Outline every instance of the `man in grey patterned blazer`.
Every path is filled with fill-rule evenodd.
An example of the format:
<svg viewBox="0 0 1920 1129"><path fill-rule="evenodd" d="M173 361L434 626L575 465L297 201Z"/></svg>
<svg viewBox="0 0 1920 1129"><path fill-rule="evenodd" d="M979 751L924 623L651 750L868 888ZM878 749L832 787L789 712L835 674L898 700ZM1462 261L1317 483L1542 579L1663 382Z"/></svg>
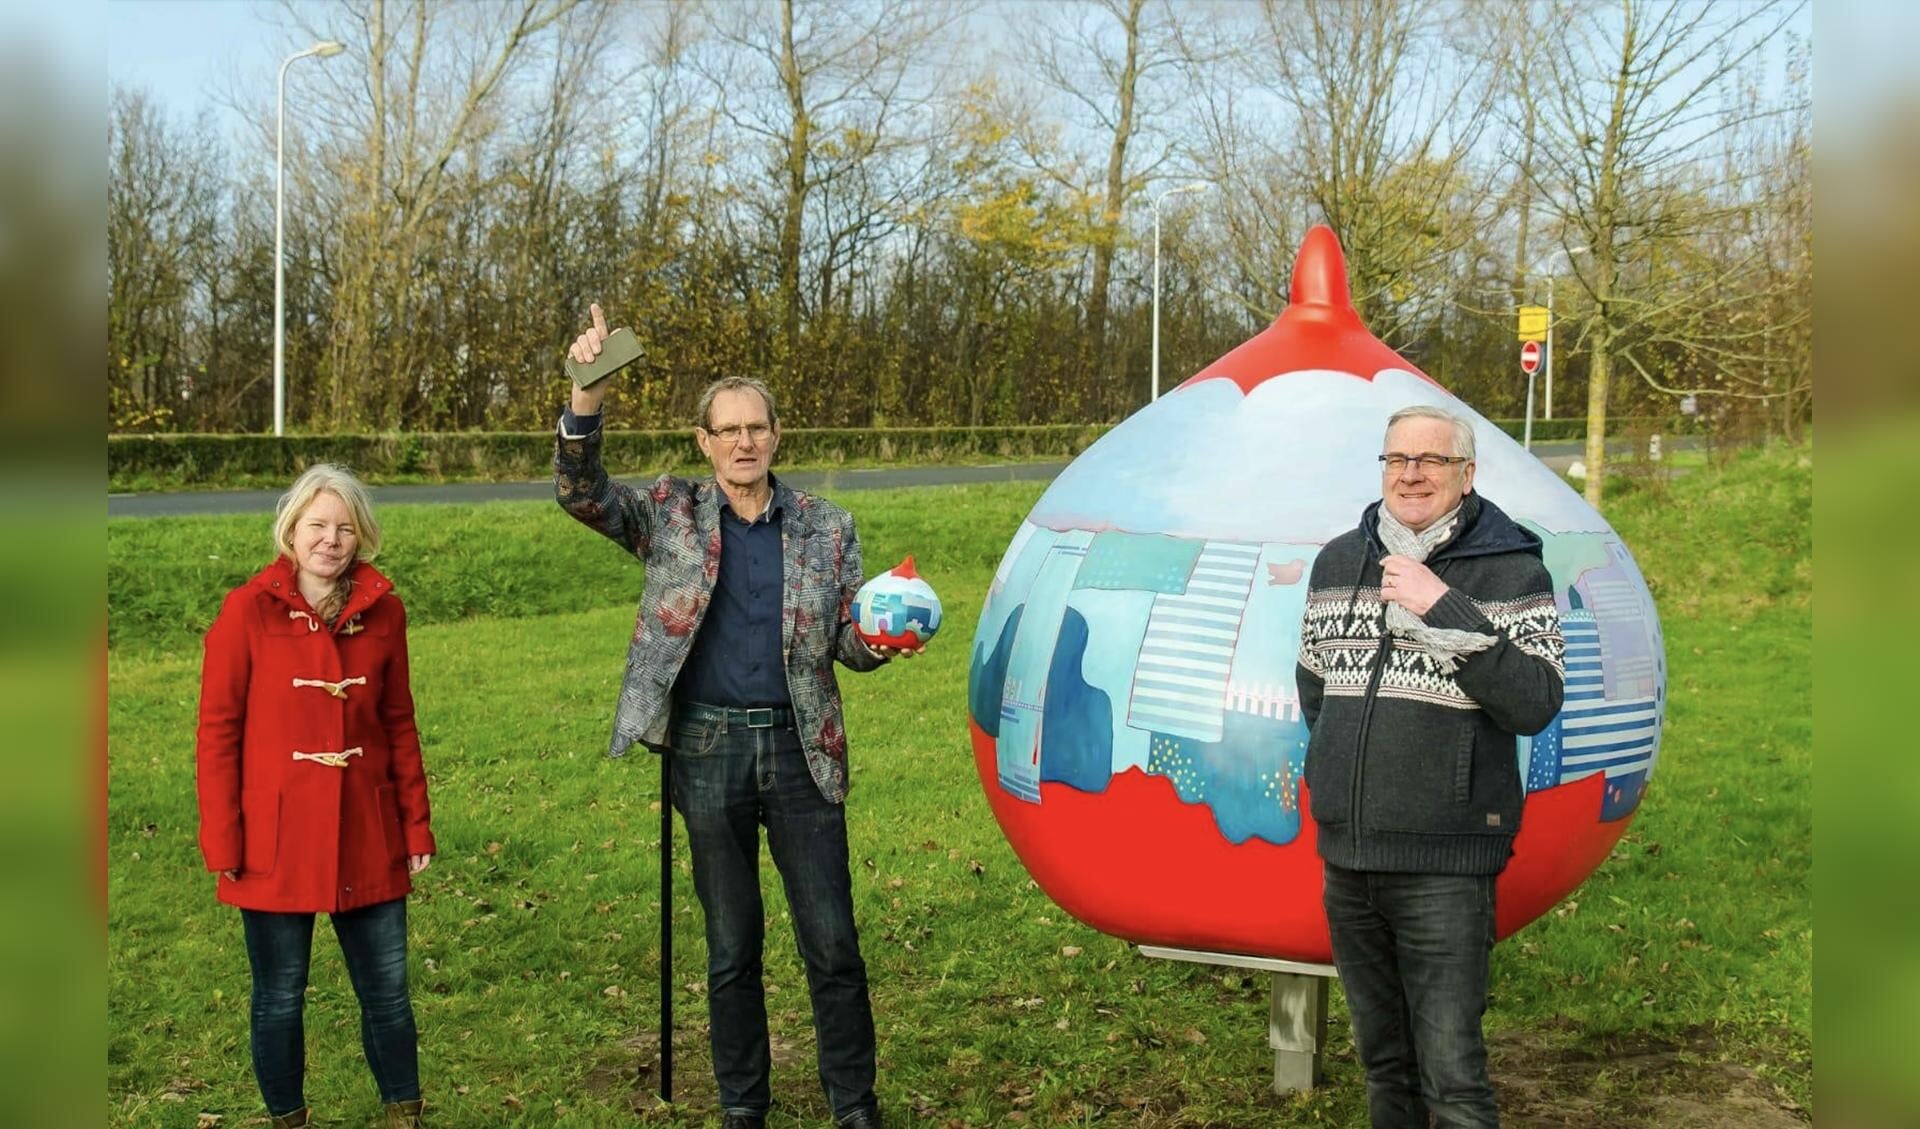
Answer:
<svg viewBox="0 0 1920 1129"><path fill-rule="evenodd" d="M646 565L645 582L615 719L612 756L637 743L672 757L672 801L685 820L709 947L708 996L713 1060L726 1129L763 1126L771 1103L769 1039L762 976L764 921L758 866L761 825L785 888L813 1005L821 1082L838 1125L877 1127L874 1027L853 915L846 832L847 742L834 662L865 672L906 651L866 645L851 628L850 606L864 576L853 518L839 506L787 487L769 471L781 435L773 395L757 380L730 377L713 383L702 398L694 438L714 468L711 478L662 476L642 491L611 480L601 463L601 409L607 383L574 391L559 425L554 466L557 501L571 516L619 544ZM610 331L597 304L591 327L572 344L571 357L586 364L597 358Z"/></svg>
<svg viewBox="0 0 1920 1129"><path fill-rule="evenodd" d="M1358 527L1331 540L1313 563L1296 678L1310 736L1304 771L1324 869L1326 910L1336 965L1347 997L1374 1126L1483 1126L1498 1124L1481 1027L1487 999L1489 954L1495 938L1495 881L1510 857L1524 802L1515 739L1544 729L1562 707L1564 641L1540 539L1473 491L1475 445L1471 423L1441 408L1416 405L1391 416L1381 456L1383 499L1364 510Z"/></svg>

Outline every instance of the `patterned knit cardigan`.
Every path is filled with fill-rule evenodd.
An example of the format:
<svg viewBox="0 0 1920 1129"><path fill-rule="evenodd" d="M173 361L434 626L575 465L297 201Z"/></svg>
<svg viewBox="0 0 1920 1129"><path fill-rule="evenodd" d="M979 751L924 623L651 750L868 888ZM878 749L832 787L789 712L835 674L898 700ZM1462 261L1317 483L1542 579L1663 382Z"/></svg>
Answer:
<svg viewBox="0 0 1920 1129"><path fill-rule="evenodd" d="M1304 715L1311 729L1304 773L1323 858L1349 869L1484 875L1503 870L1520 823L1523 795L1515 736L1539 732L1560 712L1564 691L1564 640L1539 538L1475 493L1464 502L1458 533L1431 553L1426 563L1450 589L1422 618L1431 625L1493 635L1494 646L1463 658L1451 674L1419 642L1387 633L1380 588L1383 547L1375 534L1378 502L1367 509L1358 528L1331 540L1314 562L1304 614L1297 677Z"/></svg>

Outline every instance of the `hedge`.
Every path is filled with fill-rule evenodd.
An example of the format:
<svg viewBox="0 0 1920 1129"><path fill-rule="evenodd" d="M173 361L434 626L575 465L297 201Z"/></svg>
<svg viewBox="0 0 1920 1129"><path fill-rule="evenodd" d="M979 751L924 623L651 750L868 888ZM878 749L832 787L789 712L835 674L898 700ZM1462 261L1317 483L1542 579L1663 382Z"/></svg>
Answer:
<svg viewBox="0 0 1920 1129"><path fill-rule="evenodd" d="M343 462L371 482L540 479L551 472L552 434L540 432L261 435L249 434L125 434L108 436L108 489L116 491L197 488L279 487L317 460ZM966 428L792 429L783 432L780 460L789 466L1055 460L1075 457L1109 428L1104 424ZM607 434L606 459L616 473L635 474L701 467L702 462L688 430L614 431ZM1610 422L1613 434L1685 433L1685 421L1623 416ZM1586 432L1584 417L1534 421L1535 442L1579 440ZM1491 421L1518 439L1523 433L1523 420L1503 419Z"/></svg>
<svg viewBox="0 0 1920 1129"><path fill-rule="evenodd" d="M109 490L239 487L283 485L314 461L335 461L349 466L369 482L538 479L550 475L554 435L544 432L265 435L203 434L109 435L108 442ZM937 464L942 462L1023 461L1072 458L1106 431L1106 425L1055 426L967 428L791 429L783 431L779 460L786 465L828 466L865 463ZM635 474L704 466L689 430L657 431L608 431L603 456L616 473Z"/></svg>

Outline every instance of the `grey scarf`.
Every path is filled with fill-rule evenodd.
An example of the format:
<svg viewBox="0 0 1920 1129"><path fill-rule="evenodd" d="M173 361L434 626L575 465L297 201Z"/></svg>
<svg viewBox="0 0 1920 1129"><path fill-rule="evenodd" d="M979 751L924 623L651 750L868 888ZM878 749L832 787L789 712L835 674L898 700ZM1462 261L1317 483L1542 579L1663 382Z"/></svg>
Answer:
<svg viewBox="0 0 1920 1129"><path fill-rule="evenodd" d="M1433 657L1443 673L1453 674L1462 658L1489 648L1498 640L1484 633L1430 626L1398 603L1386 603L1386 628L1394 635L1409 639L1423 646ZM1381 541L1390 554L1400 555L1424 563L1431 552L1451 536L1460 516L1459 506L1417 533L1392 515L1383 503L1378 509L1377 531Z"/></svg>

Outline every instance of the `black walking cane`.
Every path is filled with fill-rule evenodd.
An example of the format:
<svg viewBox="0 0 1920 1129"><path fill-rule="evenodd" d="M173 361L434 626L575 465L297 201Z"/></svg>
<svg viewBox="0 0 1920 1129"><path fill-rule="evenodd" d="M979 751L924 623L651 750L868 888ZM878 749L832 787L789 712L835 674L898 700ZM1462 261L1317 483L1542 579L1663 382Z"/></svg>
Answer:
<svg viewBox="0 0 1920 1129"><path fill-rule="evenodd" d="M663 1103L671 1103L672 1085L672 877L672 857L671 750L661 755L660 850L661 913L660 918L661 957L660 966L660 1065L658 1098Z"/></svg>

